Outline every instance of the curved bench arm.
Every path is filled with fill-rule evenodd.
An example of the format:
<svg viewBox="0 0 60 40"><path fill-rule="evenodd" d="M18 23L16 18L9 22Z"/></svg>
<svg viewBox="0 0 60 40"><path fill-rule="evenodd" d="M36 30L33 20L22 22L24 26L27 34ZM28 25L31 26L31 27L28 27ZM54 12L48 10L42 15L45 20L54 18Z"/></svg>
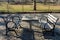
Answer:
<svg viewBox="0 0 60 40"><path fill-rule="evenodd" d="M46 19L47 22L47 16L43 16L43 17L38 18L38 20L41 24L41 21L43 18Z"/></svg>

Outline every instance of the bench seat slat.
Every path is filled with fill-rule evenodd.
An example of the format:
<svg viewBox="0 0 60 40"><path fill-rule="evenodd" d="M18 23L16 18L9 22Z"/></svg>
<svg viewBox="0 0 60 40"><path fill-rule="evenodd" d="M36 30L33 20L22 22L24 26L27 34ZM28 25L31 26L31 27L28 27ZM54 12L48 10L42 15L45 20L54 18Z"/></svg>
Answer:
<svg viewBox="0 0 60 40"><path fill-rule="evenodd" d="M54 28L50 25L50 24L43 20L41 22L41 28L44 28L50 30ZM45 26L44 27L44 25L45 25Z"/></svg>
<svg viewBox="0 0 60 40"><path fill-rule="evenodd" d="M48 15L48 20L52 22L53 23L57 21L55 20L49 16Z"/></svg>
<svg viewBox="0 0 60 40"><path fill-rule="evenodd" d="M54 28L48 23L46 23L45 28L46 29L50 30Z"/></svg>
<svg viewBox="0 0 60 40"><path fill-rule="evenodd" d="M49 17L48 20L52 23L54 23Z"/></svg>
<svg viewBox="0 0 60 40"><path fill-rule="evenodd" d="M50 14L49 13L47 19L48 17L48 21L50 21L52 23L56 23L56 22L58 18L57 18Z"/></svg>
<svg viewBox="0 0 60 40"><path fill-rule="evenodd" d="M55 20L57 20L57 18L50 14L47 15L49 16Z"/></svg>
<svg viewBox="0 0 60 40"><path fill-rule="evenodd" d="M54 16L50 14L46 15L48 16L45 16L47 20L48 21L43 21L42 19L40 20L41 24L41 27L45 30L47 31L54 30L56 22L59 21L57 20L59 19ZM45 20L45 19L44 18L44 20ZM51 23L53 24L50 24Z"/></svg>

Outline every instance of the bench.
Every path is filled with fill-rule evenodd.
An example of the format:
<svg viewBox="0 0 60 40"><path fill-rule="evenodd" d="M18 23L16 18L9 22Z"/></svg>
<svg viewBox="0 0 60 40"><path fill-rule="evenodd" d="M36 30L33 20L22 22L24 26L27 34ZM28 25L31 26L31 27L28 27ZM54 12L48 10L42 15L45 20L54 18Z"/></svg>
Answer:
<svg viewBox="0 0 60 40"><path fill-rule="evenodd" d="M17 32L16 32L16 29L18 29L18 26L21 27L21 25L19 23L21 22L21 20L19 16L12 16L11 18L8 18L5 20L5 24L6 24L6 35L8 35L8 32L12 31L16 33L17 36ZM8 21L7 19L9 19ZM10 20L11 19L11 20Z"/></svg>
<svg viewBox="0 0 60 40"><path fill-rule="evenodd" d="M53 24L53 27L54 29L57 22L59 19L60 18L57 18L54 16L50 14L48 14L47 21L49 23Z"/></svg>
<svg viewBox="0 0 60 40"><path fill-rule="evenodd" d="M57 18L51 14L49 13L48 15L44 16L47 20L45 21L41 19L40 20L41 26L45 31L50 32L52 31L54 33L55 26L59 18Z"/></svg>
<svg viewBox="0 0 60 40"><path fill-rule="evenodd" d="M12 22L14 21L9 21L7 22L6 23L6 34L7 36L9 31L10 33L12 31L16 33L17 36L17 33L15 29L16 29L16 23Z"/></svg>

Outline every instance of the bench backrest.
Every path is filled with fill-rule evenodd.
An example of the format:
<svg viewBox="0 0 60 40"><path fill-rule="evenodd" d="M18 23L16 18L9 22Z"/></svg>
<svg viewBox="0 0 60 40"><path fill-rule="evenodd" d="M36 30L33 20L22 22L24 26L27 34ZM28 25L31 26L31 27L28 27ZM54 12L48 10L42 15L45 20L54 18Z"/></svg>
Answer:
<svg viewBox="0 0 60 40"><path fill-rule="evenodd" d="M49 13L47 19L48 17L48 21L50 21L52 23L56 23L58 19L59 18L57 18L50 14Z"/></svg>

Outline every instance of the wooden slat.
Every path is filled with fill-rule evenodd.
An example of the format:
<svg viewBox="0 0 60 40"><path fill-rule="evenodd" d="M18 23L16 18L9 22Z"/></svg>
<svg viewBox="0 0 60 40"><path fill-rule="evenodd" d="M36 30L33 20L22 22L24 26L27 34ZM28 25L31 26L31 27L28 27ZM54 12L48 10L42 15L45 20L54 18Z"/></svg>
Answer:
<svg viewBox="0 0 60 40"><path fill-rule="evenodd" d="M55 20L57 20L57 18L50 14L48 15L53 18Z"/></svg>
<svg viewBox="0 0 60 40"><path fill-rule="evenodd" d="M57 18L50 14L48 14L48 19L50 22L55 23L57 20Z"/></svg>
<svg viewBox="0 0 60 40"><path fill-rule="evenodd" d="M45 28L52 29L54 28L48 23L47 23Z"/></svg>
<svg viewBox="0 0 60 40"><path fill-rule="evenodd" d="M22 20L38 20L38 18L37 17L33 18L29 18L24 16L23 15Z"/></svg>
<svg viewBox="0 0 60 40"><path fill-rule="evenodd" d="M52 23L54 23L49 17L48 20Z"/></svg>
<svg viewBox="0 0 60 40"><path fill-rule="evenodd" d="M48 31L54 28L48 23L45 25L45 29Z"/></svg>
<svg viewBox="0 0 60 40"><path fill-rule="evenodd" d="M49 16L48 15L48 20L53 23L54 23L54 19Z"/></svg>

